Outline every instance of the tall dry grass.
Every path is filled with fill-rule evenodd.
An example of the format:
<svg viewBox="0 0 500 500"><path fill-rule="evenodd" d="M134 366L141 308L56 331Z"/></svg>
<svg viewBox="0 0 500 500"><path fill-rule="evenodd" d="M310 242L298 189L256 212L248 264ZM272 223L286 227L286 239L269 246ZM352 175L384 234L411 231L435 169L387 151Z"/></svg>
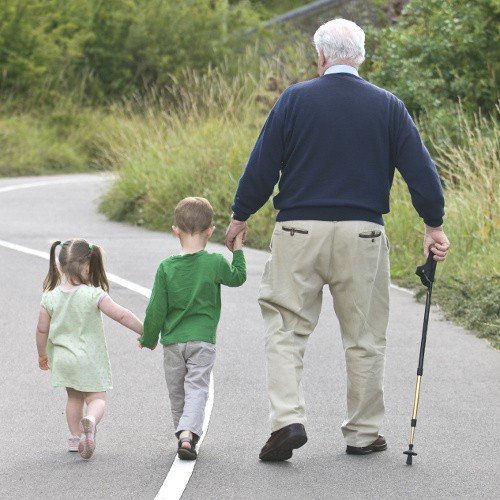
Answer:
<svg viewBox="0 0 500 500"><path fill-rule="evenodd" d="M217 231L214 238L222 239L228 221L233 196L250 151L268 112L282 90L293 81L303 80L311 68L299 62L308 59L304 54L294 58L295 65L281 57L260 59L256 50L249 50L240 60L239 65L247 71L234 71L234 66L213 70L202 76L187 71L182 86L175 83L161 93L152 90L148 95L130 100L113 109L112 114L118 126L110 129L106 134L108 145L103 161L118 172L119 178L102 203L101 208L111 218L147 225L152 228L169 230L174 207L182 197L195 195L207 197L215 207ZM268 244L270 223L273 219L273 207L268 203L253 219L248 245L263 247Z"/></svg>

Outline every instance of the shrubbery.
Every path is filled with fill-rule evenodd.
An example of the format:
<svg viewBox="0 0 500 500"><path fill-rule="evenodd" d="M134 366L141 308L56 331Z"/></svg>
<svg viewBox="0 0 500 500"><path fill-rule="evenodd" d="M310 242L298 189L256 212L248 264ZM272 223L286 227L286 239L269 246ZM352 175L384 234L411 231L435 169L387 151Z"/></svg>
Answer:
<svg viewBox="0 0 500 500"><path fill-rule="evenodd" d="M72 95L77 99L102 104L151 86L161 85L171 81L172 76L179 76L185 67L200 70L216 65L234 50L238 52L246 41L234 35L249 27L258 25L262 10L252 8L246 1L230 2L223 0L84 0L2 0L0 7L0 91L11 94L16 104L25 109L35 103L52 104L63 95Z"/></svg>
<svg viewBox="0 0 500 500"><path fill-rule="evenodd" d="M498 84L500 33L498 26L500 15L500 3L496 0L414 0L408 2L397 24L380 30L370 30L367 38L369 57L367 63L370 79L392 91L402 99L412 113L443 108L454 109L454 104L460 101L466 113L479 112L488 113L494 110L499 98Z"/></svg>

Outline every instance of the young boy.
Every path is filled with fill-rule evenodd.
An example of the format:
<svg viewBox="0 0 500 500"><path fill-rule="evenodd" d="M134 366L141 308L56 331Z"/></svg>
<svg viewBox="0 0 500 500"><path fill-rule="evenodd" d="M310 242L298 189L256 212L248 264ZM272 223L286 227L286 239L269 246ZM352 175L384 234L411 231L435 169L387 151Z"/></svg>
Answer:
<svg viewBox="0 0 500 500"><path fill-rule="evenodd" d="M206 252L205 247L215 228L213 224L213 209L206 199L199 197L189 197L180 201L175 210L175 221L172 229L180 240L181 252L162 261L158 268L144 323L144 332L140 340L141 347L155 348L161 331L160 343L164 346L164 369L178 445L178 457L184 460L193 460L197 458L196 445L202 433L205 408L208 397L210 376L215 360L216 329L220 318L221 306L220 284L235 287L242 285L246 279L246 266L243 250L243 231L236 237L231 266L222 254Z"/></svg>

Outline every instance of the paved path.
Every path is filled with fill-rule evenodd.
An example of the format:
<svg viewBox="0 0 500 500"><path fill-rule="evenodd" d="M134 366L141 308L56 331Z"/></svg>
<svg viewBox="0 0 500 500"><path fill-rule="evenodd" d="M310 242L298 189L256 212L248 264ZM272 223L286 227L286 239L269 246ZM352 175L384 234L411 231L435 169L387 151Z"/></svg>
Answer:
<svg viewBox="0 0 500 500"><path fill-rule="evenodd" d="M231 500L424 499L500 499L500 354L476 337L444 320L435 308L431 313L415 445L418 454L411 467L406 465L403 453L408 447L415 378L424 307L405 291L392 288L386 376L386 421L384 430L389 446L388 452L361 457L347 456L339 427L343 419L345 392L344 364L338 328L327 293L320 322L308 346L304 381L308 408L308 443L286 463L264 464L256 457L268 434L261 318L256 301L259 281L267 253L246 249L250 277L243 288L223 290L223 312L219 330L214 404L209 427L193 473L181 499ZM0 499L155 499L174 460L176 441L173 436L162 369L161 351L139 351L132 333L106 319L106 327L115 387L110 393L107 412L99 430L96 455L88 462L66 451L65 391L51 387L47 374L38 370L34 334L42 281L47 270L47 260L0 245L0 423ZM97 174L43 178L0 179L0 240L46 253L52 240L82 236L105 247L107 271L150 289L158 261L178 249L177 241L169 235L107 221L95 208L107 181ZM147 298L126 288L114 285L111 296L143 317ZM210 250L230 255L221 245L210 245Z"/></svg>

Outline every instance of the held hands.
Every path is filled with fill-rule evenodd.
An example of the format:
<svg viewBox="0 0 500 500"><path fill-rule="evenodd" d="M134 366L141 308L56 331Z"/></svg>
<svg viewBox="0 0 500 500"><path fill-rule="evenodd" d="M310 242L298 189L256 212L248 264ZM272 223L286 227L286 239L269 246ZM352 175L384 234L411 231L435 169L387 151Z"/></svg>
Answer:
<svg viewBox="0 0 500 500"><path fill-rule="evenodd" d="M233 251L238 250L242 250L246 236L247 231L245 228L244 230L240 231L236 236L233 243Z"/></svg>
<svg viewBox="0 0 500 500"><path fill-rule="evenodd" d="M225 243L227 248L232 252L235 250L242 250L248 227L246 221L239 221L233 219L229 225L226 232L226 238Z"/></svg>
<svg viewBox="0 0 500 500"><path fill-rule="evenodd" d="M153 346L150 347L144 346L141 342L140 336L138 339L139 348L142 349L145 347L151 350L155 350L158 344L158 340Z"/></svg>
<svg viewBox="0 0 500 500"><path fill-rule="evenodd" d="M39 367L40 369L45 371L49 370L48 359L47 355L43 355L38 357L38 361Z"/></svg>
<svg viewBox="0 0 500 500"><path fill-rule="evenodd" d="M442 226L434 228L426 225L425 228L424 241L423 245L424 249L424 254L426 258L431 250L434 255L434 261L444 261L450 246L450 243L443 230Z"/></svg>

